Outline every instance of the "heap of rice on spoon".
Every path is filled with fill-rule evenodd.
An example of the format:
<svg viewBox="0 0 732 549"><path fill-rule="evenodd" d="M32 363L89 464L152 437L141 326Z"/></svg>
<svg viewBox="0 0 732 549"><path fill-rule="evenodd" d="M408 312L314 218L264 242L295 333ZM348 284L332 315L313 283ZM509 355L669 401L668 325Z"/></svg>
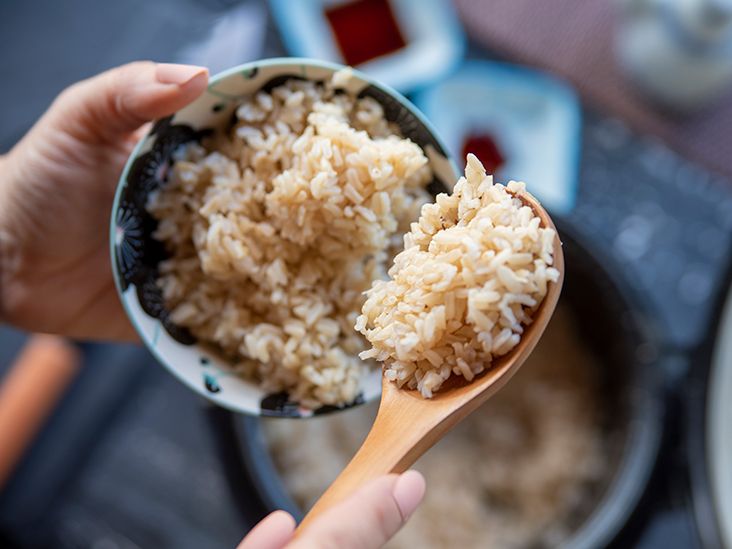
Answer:
<svg viewBox="0 0 732 549"><path fill-rule="evenodd" d="M489 368L494 357L505 355L517 345L526 326L546 294L548 284L559 280L559 272L552 267L555 230L541 226L541 219L519 197L526 192L524 183L512 181L506 186L495 184L475 155L468 154L465 175L456 184L452 194L439 194L434 203L423 205L419 219L404 237L404 250L397 255L389 272L390 279L373 282L355 326L373 346L359 355L363 359L382 361L386 378L410 389L417 389L426 398L430 398L451 375L463 376L468 382Z"/></svg>

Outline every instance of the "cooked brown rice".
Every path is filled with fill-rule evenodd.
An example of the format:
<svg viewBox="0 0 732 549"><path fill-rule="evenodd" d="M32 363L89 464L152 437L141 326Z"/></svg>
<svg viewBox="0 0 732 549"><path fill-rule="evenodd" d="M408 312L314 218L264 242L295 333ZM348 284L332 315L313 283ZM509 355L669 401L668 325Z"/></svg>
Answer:
<svg viewBox="0 0 732 549"><path fill-rule="evenodd" d="M424 188L432 176L424 152L414 143L399 136L396 128L386 120L381 106L374 100L335 92L334 86L349 75L337 75L331 85L293 79L267 93L261 91L237 107L235 127L203 144L190 144L180 152L167 185L149 198L148 209L159 222L155 237L164 242L172 257L160 264L159 284L173 321L228 355L242 374L259 380L267 391L288 391L293 399L309 407L350 402L356 397L367 365L356 356L366 347L363 338L352 329L371 281L386 277L385 268L402 236L429 197Z"/></svg>
<svg viewBox="0 0 732 549"><path fill-rule="evenodd" d="M389 272L390 280L376 280L369 292L355 327L371 342L372 349L359 353L362 359L374 358L384 363L384 376L400 385L418 389L424 397L430 398L451 374L462 376L469 381L489 367L493 358L508 353L519 342L524 326L531 322L531 314L546 295L548 283L557 281L559 273L552 265L555 230L540 226L541 219L513 193L525 192L525 184L511 181L507 187L496 185L473 154L468 156L465 176L456 183L453 194L439 194L434 203L423 206L419 219L404 238L404 251L397 255Z"/></svg>

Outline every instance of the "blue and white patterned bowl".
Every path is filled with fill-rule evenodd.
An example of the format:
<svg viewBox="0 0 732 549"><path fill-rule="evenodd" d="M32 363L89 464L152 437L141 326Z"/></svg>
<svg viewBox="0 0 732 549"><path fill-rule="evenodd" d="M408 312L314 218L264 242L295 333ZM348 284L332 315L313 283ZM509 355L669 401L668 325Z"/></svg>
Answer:
<svg viewBox="0 0 732 549"><path fill-rule="evenodd" d="M167 256L164 247L151 237L157 223L145 210L148 194L165 183L175 150L183 144L227 128L231 123L236 106L241 100L262 89L270 89L291 78L324 81L343 66L309 59L282 58L259 61L230 69L211 78L207 92L191 104L169 117L156 122L148 134L137 145L126 165L119 182L112 211L110 241L114 277L124 308L143 341L158 360L186 385L215 403L235 411L256 415L303 417L342 409L328 405L314 411L303 409L289 399L287 393L267 394L255 383L233 374L229 363L206 346L200 345L190 332L172 322L156 282L159 262ZM397 124L404 135L422 147L428 154L435 176L432 189L451 188L456 176L455 164L449 160L444 146L422 114L397 92L355 71L347 85L348 90L359 96L370 96L382 104L387 119ZM365 381L362 393L353 405L374 399L380 394L380 371L375 371Z"/></svg>

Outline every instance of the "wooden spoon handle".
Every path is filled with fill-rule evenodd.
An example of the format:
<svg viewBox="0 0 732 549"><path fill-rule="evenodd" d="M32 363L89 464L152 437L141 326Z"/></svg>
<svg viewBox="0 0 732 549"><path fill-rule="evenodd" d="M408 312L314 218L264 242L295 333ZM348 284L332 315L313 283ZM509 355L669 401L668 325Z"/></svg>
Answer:
<svg viewBox="0 0 732 549"><path fill-rule="evenodd" d="M438 441L445 432L458 420L458 415L454 414L456 406L452 401L436 406L434 402L430 402L410 391L398 389L394 383L383 379L381 404L372 428L361 447L351 461L304 518L297 530L296 535L305 529L315 518L334 505L344 500L364 484L381 475L392 473L402 473L415 463L419 457Z"/></svg>
<svg viewBox="0 0 732 549"><path fill-rule="evenodd" d="M412 451L415 444L414 437L404 433L405 427L388 429L394 424L390 419L392 412L382 406L371 430L361 447L350 462L337 478L309 511L297 529L297 533L301 532L318 516L336 504L344 500L364 484L384 474L405 472L419 457Z"/></svg>

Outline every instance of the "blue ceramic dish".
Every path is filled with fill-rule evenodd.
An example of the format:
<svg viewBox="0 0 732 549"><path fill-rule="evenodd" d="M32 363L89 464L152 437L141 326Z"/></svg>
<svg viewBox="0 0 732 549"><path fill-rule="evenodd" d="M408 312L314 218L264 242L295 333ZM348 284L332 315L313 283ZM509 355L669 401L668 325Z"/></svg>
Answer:
<svg viewBox="0 0 732 549"><path fill-rule="evenodd" d="M447 0L390 0L389 4L407 46L356 66L364 73L404 93L411 92L438 81L453 71L462 60L465 49L466 38L451 2ZM291 55L314 58L341 63L345 61L325 14L326 9L339 3L331 0L270 0L271 11L287 50ZM374 34L382 31L378 28L372 28Z"/></svg>
<svg viewBox="0 0 732 549"><path fill-rule="evenodd" d="M566 214L574 206L577 184L581 134L581 114L579 102L573 90L559 79L537 71L515 65L478 60L466 62L446 80L417 94L414 99L416 104L432 122L445 140L449 151L457 158L461 158L464 139L471 134L490 134L507 161L495 174L500 182L510 179L525 181L531 191L552 214Z"/></svg>

